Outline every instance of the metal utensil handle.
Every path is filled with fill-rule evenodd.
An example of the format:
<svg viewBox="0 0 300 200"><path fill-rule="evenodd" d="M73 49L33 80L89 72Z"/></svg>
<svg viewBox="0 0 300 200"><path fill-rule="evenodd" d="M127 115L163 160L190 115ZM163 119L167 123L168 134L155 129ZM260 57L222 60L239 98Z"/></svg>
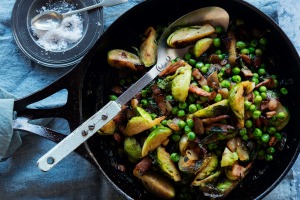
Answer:
<svg viewBox="0 0 300 200"><path fill-rule="evenodd" d="M121 105L117 104L115 101L111 101L104 106L101 110L96 113L85 122L59 143L44 155L40 158L37 162L38 167L43 171L48 171L60 161L73 151L94 134L98 130L115 117L119 113L121 109Z"/></svg>
<svg viewBox="0 0 300 200"><path fill-rule="evenodd" d="M74 14L75 14L86 11L100 7L108 7L116 5L127 2L129 0L103 0L103 1L97 4L90 6L77 10L66 13L63 14L64 17L73 15Z"/></svg>

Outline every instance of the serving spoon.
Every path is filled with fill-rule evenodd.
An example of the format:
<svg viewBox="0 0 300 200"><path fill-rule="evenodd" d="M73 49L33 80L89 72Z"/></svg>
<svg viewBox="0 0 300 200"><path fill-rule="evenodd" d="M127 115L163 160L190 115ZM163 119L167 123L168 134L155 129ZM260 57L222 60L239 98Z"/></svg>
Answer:
<svg viewBox="0 0 300 200"><path fill-rule="evenodd" d="M120 96L114 101L109 102L100 110L77 128L59 143L39 159L37 162L38 167L43 171L48 171L70 153L83 143L107 123L115 117L121 110L121 106L125 104L133 97L153 80L166 66L169 61L184 54L188 50L184 49L174 49L169 47L166 42L168 37L176 27L183 26L197 25L205 23L209 23L213 26L222 26L226 31L229 24L229 15L225 10L219 7L206 7L195 10L181 17L170 25L163 33L159 39L157 64L151 69L141 78Z"/></svg>
<svg viewBox="0 0 300 200"><path fill-rule="evenodd" d="M59 27L62 22L64 18L69 17L75 14L93 9L100 7L108 7L116 5L127 2L129 0L103 0L103 1L97 4L80 9L65 13L62 14L55 11L48 11L41 13L37 15L31 19L31 26L36 29L41 30L49 30L54 29Z"/></svg>

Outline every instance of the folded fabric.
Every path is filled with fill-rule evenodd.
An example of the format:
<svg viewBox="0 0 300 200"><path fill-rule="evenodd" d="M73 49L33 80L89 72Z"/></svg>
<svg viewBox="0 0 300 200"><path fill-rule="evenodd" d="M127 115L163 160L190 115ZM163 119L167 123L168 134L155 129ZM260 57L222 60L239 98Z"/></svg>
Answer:
<svg viewBox="0 0 300 200"><path fill-rule="evenodd" d="M14 114L13 109L14 103L14 99L13 95L5 91L0 89L0 142L0 161L6 160L9 157L20 147L22 143L20 135L18 131L13 131L12 127L12 123Z"/></svg>

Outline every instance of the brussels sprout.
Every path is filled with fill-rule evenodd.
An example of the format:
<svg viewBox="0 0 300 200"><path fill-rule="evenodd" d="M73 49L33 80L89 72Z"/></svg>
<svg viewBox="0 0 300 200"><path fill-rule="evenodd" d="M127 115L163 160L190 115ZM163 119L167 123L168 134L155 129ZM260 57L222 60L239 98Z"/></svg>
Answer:
<svg viewBox="0 0 300 200"><path fill-rule="evenodd" d="M142 150L141 146L134 137L126 137L124 141L124 149L126 153L127 154L130 161L135 163L136 162L141 158L141 154Z"/></svg>
<svg viewBox="0 0 300 200"><path fill-rule="evenodd" d="M203 178L197 176L197 178L193 181L192 185L195 186L200 186L200 190L205 185L209 183L213 182L217 180L221 174L221 171L215 171L217 172L212 172L212 173L208 175L205 173L199 173L201 174L205 174Z"/></svg>
<svg viewBox="0 0 300 200"><path fill-rule="evenodd" d="M225 99L218 102L208 106L203 109L201 109L194 113L193 115L197 117L202 118L214 117L228 113L229 110L228 101L229 100Z"/></svg>
<svg viewBox="0 0 300 200"><path fill-rule="evenodd" d="M143 65L138 56L134 54L124 50L120 49L109 50L107 60L108 60L108 64L114 67L116 67L122 69L128 68L132 70L137 71L136 65L137 66L141 66Z"/></svg>
<svg viewBox="0 0 300 200"><path fill-rule="evenodd" d="M237 118L237 127L240 128L244 128L244 116L245 112L244 107L244 92L247 93L251 92L253 90L253 86L252 82L248 81L244 81L237 84L233 87L230 89L229 94L228 101L231 109Z"/></svg>
<svg viewBox="0 0 300 200"><path fill-rule="evenodd" d="M155 64L157 59L157 47L156 36L157 38L156 30L152 27L148 27L144 34L146 38L145 39L141 45L140 47L140 51L139 53L140 59L145 66L145 67L149 67Z"/></svg>
<svg viewBox="0 0 300 200"><path fill-rule="evenodd" d="M285 116L284 119L278 119L274 121L271 120L270 123L270 125L275 126L278 131L283 129L288 123L290 118L290 115L286 107L284 107L278 100L278 105L276 110L276 114L277 113L283 112Z"/></svg>
<svg viewBox="0 0 300 200"><path fill-rule="evenodd" d="M99 134L102 135L110 135L114 134L114 133L116 129L116 123L112 120L110 121L99 130L98 131Z"/></svg>
<svg viewBox="0 0 300 200"><path fill-rule="evenodd" d="M175 197L175 189L173 185L165 178L153 172L149 171L142 175L137 171L139 170L134 169L133 174L135 176L141 180L145 188L150 192L161 198L166 199L171 199Z"/></svg>
<svg viewBox="0 0 300 200"><path fill-rule="evenodd" d="M214 173L214 176L213 176L208 179L207 179L213 171L217 168L218 164L218 159L216 155L214 154L212 154L204 158L208 160L207 165L200 170L197 174L193 182L192 181L192 185L197 186L201 185L201 184L209 182L213 179L217 178L220 174Z"/></svg>
<svg viewBox="0 0 300 200"><path fill-rule="evenodd" d="M142 157L147 156L149 152L154 150L158 147L172 134L172 130L166 127L162 126L159 126L153 130L146 139L142 148Z"/></svg>
<svg viewBox="0 0 300 200"><path fill-rule="evenodd" d="M150 121L146 119L141 116L137 116L132 118L131 118L127 124L126 127L125 131L125 135L130 136L132 136L142 132L151 128L156 125L158 125L161 121L165 119L165 116L160 117Z"/></svg>
<svg viewBox="0 0 300 200"><path fill-rule="evenodd" d="M210 48L213 42L213 39L211 38L205 38L198 40L194 46L193 49L193 54L197 57L199 57L206 51Z"/></svg>
<svg viewBox="0 0 300 200"><path fill-rule="evenodd" d="M174 98L179 101L184 103L188 95L189 87L191 80L192 67L189 65L187 63L185 67L181 67L178 69L177 69L175 78L172 81L171 91Z"/></svg>
<svg viewBox="0 0 300 200"><path fill-rule="evenodd" d="M170 178L174 180L175 181L181 181L181 178L179 173L174 163L170 158L170 154L166 151L164 150L166 149L161 146L157 148L157 161L159 165L162 170L163 171L170 176Z"/></svg>
<svg viewBox="0 0 300 200"><path fill-rule="evenodd" d="M226 146L222 155L221 163L221 167L224 167L233 165L235 161L239 160L237 159L239 158L237 153L235 152L231 152Z"/></svg>
<svg viewBox="0 0 300 200"><path fill-rule="evenodd" d="M149 129L158 124L163 120L165 119L165 116L160 117L156 118L153 121L151 115L145 111L145 110L140 107L136 107L136 109L137 113L141 116L136 116L130 119L126 126L125 133L125 135L130 136L137 134Z"/></svg>
<svg viewBox="0 0 300 200"><path fill-rule="evenodd" d="M194 43L195 42L200 39L209 35L215 32L215 31L214 27L209 24L206 24L202 26L196 26L184 27L180 28L175 31L168 37L167 42L168 45L173 48L182 48Z"/></svg>

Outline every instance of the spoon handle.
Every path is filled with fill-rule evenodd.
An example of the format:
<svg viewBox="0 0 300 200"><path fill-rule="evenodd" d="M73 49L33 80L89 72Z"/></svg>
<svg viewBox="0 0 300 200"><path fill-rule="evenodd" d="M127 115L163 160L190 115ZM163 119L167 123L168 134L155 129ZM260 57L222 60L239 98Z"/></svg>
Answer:
<svg viewBox="0 0 300 200"><path fill-rule="evenodd" d="M129 0L103 0L103 1L97 4L90 6L77 10L62 14L64 16L62 17L70 16L74 14L75 14L86 11L100 7L108 7L116 5L127 2Z"/></svg>

